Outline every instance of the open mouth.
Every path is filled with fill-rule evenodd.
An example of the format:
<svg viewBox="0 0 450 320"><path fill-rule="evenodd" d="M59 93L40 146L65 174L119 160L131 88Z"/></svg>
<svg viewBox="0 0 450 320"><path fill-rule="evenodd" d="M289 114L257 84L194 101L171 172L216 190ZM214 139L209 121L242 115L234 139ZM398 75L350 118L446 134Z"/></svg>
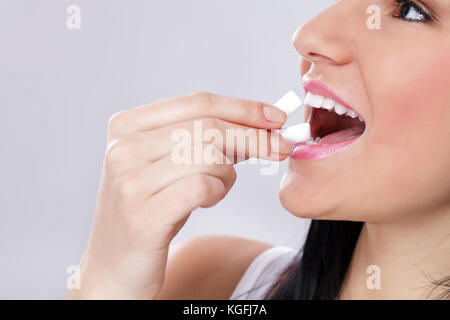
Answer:
<svg viewBox="0 0 450 320"><path fill-rule="evenodd" d="M358 138L364 133L366 126L364 119L354 111L336 102L335 100L308 92L304 102L306 106L305 113L305 119L310 123L312 139L305 144L312 145L326 145L343 143L353 141Z"/></svg>

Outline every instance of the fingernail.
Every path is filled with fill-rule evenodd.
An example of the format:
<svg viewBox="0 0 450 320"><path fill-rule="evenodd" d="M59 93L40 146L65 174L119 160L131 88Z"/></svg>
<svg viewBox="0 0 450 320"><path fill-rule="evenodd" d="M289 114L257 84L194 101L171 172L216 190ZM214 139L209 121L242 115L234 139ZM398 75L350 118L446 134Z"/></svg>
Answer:
<svg viewBox="0 0 450 320"><path fill-rule="evenodd" d="M265 105L263 108L263 112L266 119L271 122L281 123L281 124L285 122L287 118L287 114L282 111L276 108L277 107L269 106Z"/></svg>

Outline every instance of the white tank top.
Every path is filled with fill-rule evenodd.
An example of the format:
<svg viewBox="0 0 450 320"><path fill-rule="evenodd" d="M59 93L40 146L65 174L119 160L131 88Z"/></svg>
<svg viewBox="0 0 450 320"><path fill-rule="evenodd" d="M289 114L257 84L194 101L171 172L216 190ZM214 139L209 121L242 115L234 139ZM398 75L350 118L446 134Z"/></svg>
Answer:
<svg viewBox="0 0 450 320"><path fill-rule="evenodd" d="M276 246L264 251L254 259L243 275L238 284L231 295L230 300L260 300L264 299L274 282L289 265L294 262L294 258L299 254L299 251L293 249L285 246Z"/></svg>

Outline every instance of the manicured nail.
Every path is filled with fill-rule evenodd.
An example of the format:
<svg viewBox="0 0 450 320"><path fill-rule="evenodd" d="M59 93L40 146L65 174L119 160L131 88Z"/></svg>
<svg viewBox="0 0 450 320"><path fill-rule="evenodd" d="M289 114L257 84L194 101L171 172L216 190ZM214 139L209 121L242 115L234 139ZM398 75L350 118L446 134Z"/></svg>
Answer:
<svg viewBox="0 0 450 320"><path fill-rule="evenodd" d="M287 117L286 113L276 108L276 107L265 105L263 108L263 112L265 117L268 121L282 124L286 121Z"/></svg>

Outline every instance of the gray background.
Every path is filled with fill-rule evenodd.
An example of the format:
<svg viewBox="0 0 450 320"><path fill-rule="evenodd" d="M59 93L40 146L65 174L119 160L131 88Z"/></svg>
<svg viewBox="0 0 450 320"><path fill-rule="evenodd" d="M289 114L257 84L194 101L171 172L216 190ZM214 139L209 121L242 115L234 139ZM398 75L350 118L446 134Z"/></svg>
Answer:
<svg viewBox="0 0 450 320"><path fill-rule="evenodd" d="M43 1L1 0L0 5L0 97L1 109L0 142L1 162L0 197L0 298L13 299L64 298L67 266L78 263L87 239L91 224L102 163L107 120L115 112L159 99L199 91L207 91L244 98L273 102L289 89L300 91L298 56L292 45L292 35L299 25L330 4L331 0L311 1L289 0L219 0L111 1L101 0ZM238 165L238 179L234 188L223 202L211 209L196 211L174 241L205 234L220 234L235 235L299 248L308 222L294 217L281 208L277 194L279 182L285 167L285 162L276 176L260 176L260 165ZM66 26L66 8L71 4L79 5L82 11L82 28L78 31L69 31Z"/></svg>

